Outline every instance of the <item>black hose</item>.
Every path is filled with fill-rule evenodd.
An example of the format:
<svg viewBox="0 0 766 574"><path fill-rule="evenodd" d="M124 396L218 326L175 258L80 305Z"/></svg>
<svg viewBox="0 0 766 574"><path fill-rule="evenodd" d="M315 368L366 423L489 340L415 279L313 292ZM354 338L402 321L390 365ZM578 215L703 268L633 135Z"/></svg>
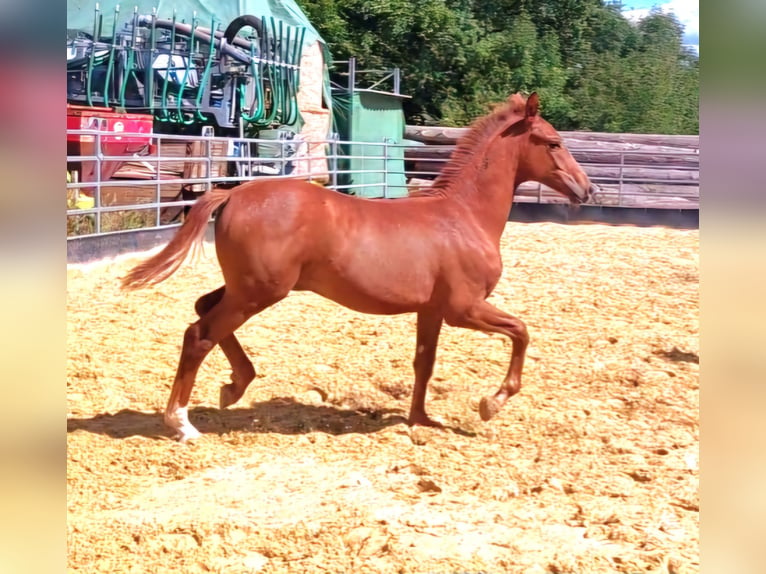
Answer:
<svg viewBox="0 0 766 574"><path fill-rule="evenodd" d="M155 27L165 29L171 29L175 28L176 31L188 36L193 36L197 39L205 43L217 42L217 45L223 54L227 55L241 62L246 64L250 63L250 56L234 47L229 42L221 43L217 33L212 37L198 28L193 31L191 25L167 20L158 20L155 21ZM151 17L145 16L139 17L139 25L151 25ZM238 45L244 44L249 46L249 43L244 41L235 43Z"/></svg>
<svg viewBox="0 0 766 574"><path fill-rule="evenodd" d="M259 38L263 37L263 25L261 19L251 15L241 15L234 19L227 27L223 34L223 36L229 44L235 43L237 33L243 28L248 26L254 29L257 33Z"/></svg>

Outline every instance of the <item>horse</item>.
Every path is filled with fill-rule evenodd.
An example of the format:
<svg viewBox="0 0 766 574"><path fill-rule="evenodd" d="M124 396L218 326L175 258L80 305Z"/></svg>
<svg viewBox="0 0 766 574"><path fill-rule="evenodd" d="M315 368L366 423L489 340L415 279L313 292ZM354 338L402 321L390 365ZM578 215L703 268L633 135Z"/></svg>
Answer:
<svg viewBox="0 0 766 574"><path fill-rule="evenodd" d="M510 397L518 393L529 336L524 321L497 308L486 301L501 277L500 239L509 216L516 187L526 181L537 181L555 190L575 205L586 203L596 188L565 146L559 133L539 113L538 93L526 97L516 92L491 112L473 122L430 187L398 199L374 199L351 196L301 180L255 180L227 189L211 189L194 203L181 227L161 251L130 269L120 282L125 290L143 288L166 280L184 263L191 249L201 243L210 220L214 217L214 243L225 285L200 297L194 305L199 318L185 330L179 362L163 420L181 442L201 436L189 420L187 408L200 364L215 345L219 345L232 367L231 381L220 388L219 401L222 409L238 402L255 376L255 369L233 332L253 316L286 297L291 291L311 291L359 313L386 315L415 312L417 316L414 385L407 424L443 428L442 424L428 416L425 406L427 387L432 374L442 324L509 336L512 346L508 371L497 392L481 399L478 411L483 422L495 416Z"/></svg>

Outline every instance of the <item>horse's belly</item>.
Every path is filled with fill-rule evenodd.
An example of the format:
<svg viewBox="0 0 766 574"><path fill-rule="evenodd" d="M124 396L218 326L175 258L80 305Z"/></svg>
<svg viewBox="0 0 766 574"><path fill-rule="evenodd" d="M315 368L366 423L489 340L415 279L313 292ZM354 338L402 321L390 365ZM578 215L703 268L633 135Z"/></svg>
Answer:
<svg viewBox="0 0 766 574"><path fill-rule="evenodd" d="M370 271L362 276L345 275L328 272L308 273L302 276L295 288L297 290L309 290L358 312L373 314L398 314L416 311L431 301L433 290L433 281L424 277L408 277L382 273L381 271Z"/></svg>

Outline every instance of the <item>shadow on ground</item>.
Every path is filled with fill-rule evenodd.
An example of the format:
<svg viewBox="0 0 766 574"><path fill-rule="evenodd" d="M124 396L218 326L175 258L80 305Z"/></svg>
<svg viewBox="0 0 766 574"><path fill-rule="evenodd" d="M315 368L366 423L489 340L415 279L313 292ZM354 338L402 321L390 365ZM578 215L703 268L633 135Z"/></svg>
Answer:
<svg viewBox="0 0 766 574"><path fill-rule="evenodd" d="M317 431L335 435L351 433L373 433L398 424L406 424L406 417L397 409L381 409L373 411L350 410L328 405L311 405L298 402L291 398L275 398L268 401L254 404L249 408L235 408L222 410L208 407L197 407L189 410L189 419L202 434L223 434L236 431L260 433L305 434ZM67 431L72 432L80 430L119 439L137 435L155 438L164 438L170 436L170 430L164 425L162 413L149 413L126 409L112 414L100 414L86 418L67 418ZM455 427L445 426L446 430L459 434L472 436L474 434Z"/></svg>

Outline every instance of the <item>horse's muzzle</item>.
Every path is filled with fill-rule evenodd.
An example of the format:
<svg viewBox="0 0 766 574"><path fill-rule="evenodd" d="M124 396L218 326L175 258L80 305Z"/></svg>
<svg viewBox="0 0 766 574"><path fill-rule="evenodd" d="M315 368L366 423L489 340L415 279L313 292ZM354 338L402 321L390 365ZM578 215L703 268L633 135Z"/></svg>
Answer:
<svg viewBox="0 0 766 574"><path fill-rule="evenodd" d="M586 191L583 203L588 203L597 196L601 189L596 185L590 182L589 181L589 186Z"/></svg>
<svg viewBox="0 0 766 574"><path fill-rule="evenodd" d="M575 193L577 200L577 204L584 204L589 203L600 190L596 185L588 181L586 186L578 186L579 188Z"/></svg>
<svg viewBox="0 0 766 574"><path fill-rule="evenodd" d="M575 205L579 205L587 203L590 199L591 196L592 184L582 185L578 182L573 182L573 185L570 185L570 202Z"/></svg>

